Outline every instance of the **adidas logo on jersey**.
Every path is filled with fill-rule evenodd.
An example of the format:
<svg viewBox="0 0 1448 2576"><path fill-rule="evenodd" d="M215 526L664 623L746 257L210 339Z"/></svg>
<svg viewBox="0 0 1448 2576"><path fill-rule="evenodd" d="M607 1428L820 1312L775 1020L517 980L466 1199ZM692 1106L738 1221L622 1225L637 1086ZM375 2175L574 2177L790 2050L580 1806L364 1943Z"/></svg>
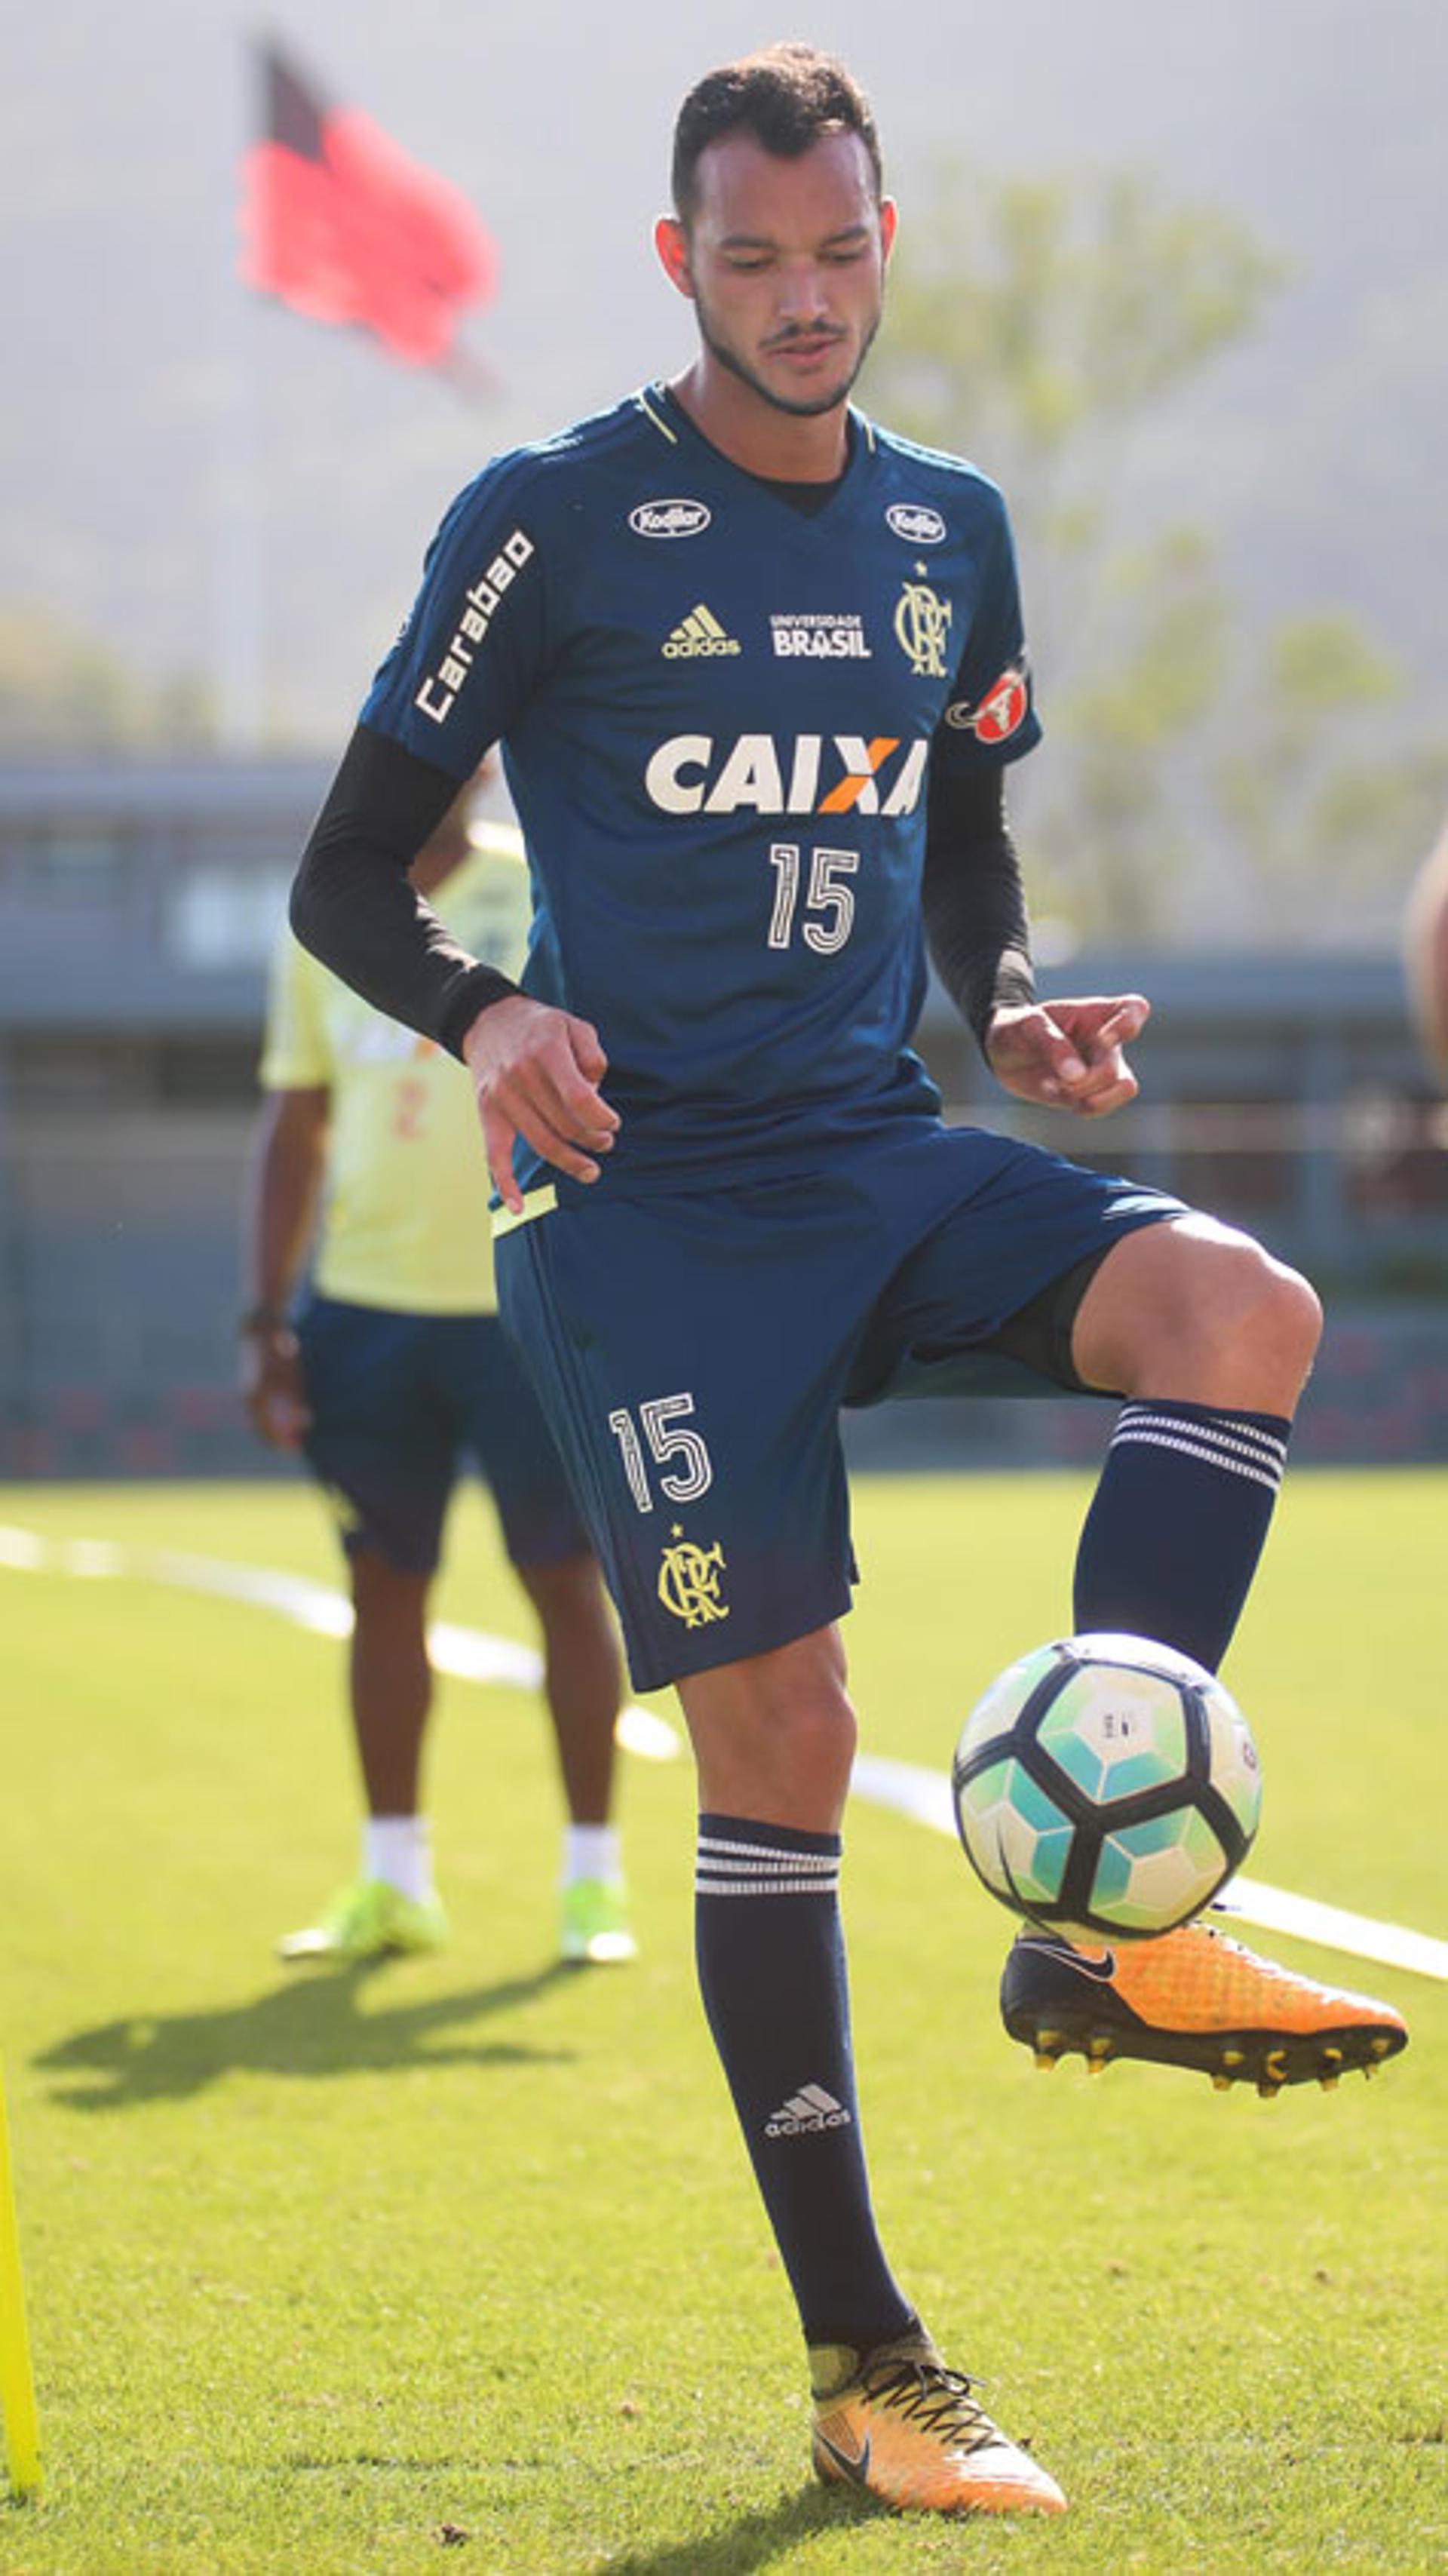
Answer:
<svg viewBox="0 0 1448 2576"><path fill-rule="evenodd" d="M780 2109L765 2125L765 2136L775 2138L820 2133L852 2124L850 2112L822 2086L810 2082L782 2105Z"/></svg>
<svg viewBox="0 0 1448 2576"><path fill-rule="evenodd" d="M702 601L674 628L662 647L663 658L694 658L739 654L742 648L738 642L730 637L708 607Z"/></svg>

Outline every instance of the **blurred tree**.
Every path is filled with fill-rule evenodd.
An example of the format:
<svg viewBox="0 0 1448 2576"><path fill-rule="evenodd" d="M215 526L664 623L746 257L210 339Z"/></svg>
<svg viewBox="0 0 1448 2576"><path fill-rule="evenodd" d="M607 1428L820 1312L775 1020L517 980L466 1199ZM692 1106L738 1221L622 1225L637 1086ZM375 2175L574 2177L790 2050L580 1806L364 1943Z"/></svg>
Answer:
<svg viewBox="0 0 1448 2576"><path fill-rule="evenodd" d="M1266 636L1226 697L1219 733L1228 740L1214 771L1222 813L1260 864L1266 926L1288 939L1302 934L1305 904L1312 904L1320 928L1324 912L1375 888L1397 902L1413 854L1421 850L1441 809L1448 770L1446 747L1406 735L1401 717L1407 684L1401 666L1342 612L1325 611L1285 620Z"/></svg>
<svg viewBox="0 0 1448 2576"><path fill-rule="evenodd" d="M893 267L888 322L874 365L882 413L925 443L968 452L1006 487L1023 559L1029 623L1055 755L1029 802L1030 865L1039 908L1062 915L1075 936L1172 937L1219 901L1223 934L1301 930L1303 886L1397 884L1448 781L1448 747L1409 740L1391 714L1402 677L1344 610L1309 614L1254 636L1226 587L1211 535L1186 523L1129 546L1115 512L1127 434L1208 363L1251 331L1284 270L1235 218L1217 209L1172 203L1152 180L1124 171L1007 181L945 162L929 174Z"/></svg>
<svg viewBox="0 0 1448 2576"><path fill-rule="evenodd" d="M188 673L157 683L144 681L108 646L36 610L16 608L0 609L0 751L11 756L75 756L105 751L195 749L215 743L213 712L206 683Z"/></svg>
<svg viewBox="0 0 1448 2576"><path fill-rule="evenodd" d="M967 421L974 456L1008 477L1013 514L1024 543L1069 556L1087 553L1103 539L1112 447L1124 427L1249 328L1282 270L1235 220L1216 211L1166 204L1154 183L1133 173L1109 172L1045 180L995 179L953 163L935 163L892 269L888 332L875 365L889 384L891 409L924 441L955 450Z"/></svg>

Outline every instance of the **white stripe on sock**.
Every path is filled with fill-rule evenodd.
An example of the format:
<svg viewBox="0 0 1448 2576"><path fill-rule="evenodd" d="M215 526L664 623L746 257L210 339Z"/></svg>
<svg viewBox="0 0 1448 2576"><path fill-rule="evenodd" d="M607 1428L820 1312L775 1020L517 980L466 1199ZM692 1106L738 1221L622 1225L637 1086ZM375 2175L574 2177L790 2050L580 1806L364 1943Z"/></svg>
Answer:
<svg viewBox="0 0 1448 2576"><path fill-rule="evenodd" d="M1283 1472L1281 1467L1271 1470L1252 1464L1199 1441L1179 1436L1164 1437L1160 1432L1119 1428L1110 1445L1142 1445L1158 1447L1185 1455L1258 1484L1275 1494L1281 1486Z"/></svg>
<svg viewBox="0 0 1448 2576"><path fill-rule="evenodd" d="M1226 1415L1218 1422L1205 1422L1157 1412L1148 1404L1134 1403L1124 1406L1117 1428L1149 1428L1167 1435L1189 1436L1251 1456L1261 1465L1285 1467L1288 1443L1285 1435L1268 1433L1250 1422Z"/></svg>
<svg viewBox="0 0 1448 2576"><path fill-rule="evenodd" d="M840 1853L793 1852L774 1846L762 1846L701 1835L698 1844L699 1856L727 1855L750 1866L765 1867L787 1866L808 1871L825 1871L839 1868Z"/></svg>
<svg viewBox="0 0 1448 2576"><path fill-rule="evenodd" d="M702 1896L737 1897L773 1897L806 1894L814 1896L832 1895L838 1892L838 1880L823 1882L817 1879L801 1880L771 1880L767 1883L751 1880L741 1882L708 1878L696 1878L695 1893Z"/></svg>
<svg viewBox="0 0 1448 2576"><path fill-rule="evenodd" d="M795 1852L703 1835L699 1839L695 1887L698 1894L726 1896L832 1895L838 1892L840 1853Z"/></svg>

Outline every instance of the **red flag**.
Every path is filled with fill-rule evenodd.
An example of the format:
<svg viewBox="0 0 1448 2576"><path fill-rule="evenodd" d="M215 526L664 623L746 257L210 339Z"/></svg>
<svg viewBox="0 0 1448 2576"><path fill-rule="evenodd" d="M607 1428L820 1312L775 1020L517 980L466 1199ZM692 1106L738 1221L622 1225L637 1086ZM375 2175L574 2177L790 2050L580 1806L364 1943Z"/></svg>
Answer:
<svg viewBox="0 0 1448 2576"><path fill-rule="evenodd" d="M498 261L493 242L461 190L415 163L361 111L334 108L319 99L273 46L265 46L259 58L264 88L263 134L243 159L242 274L246 282L318 322L361 325L405 365L428 366L446 363L459 314L492 298Z"/></svg>

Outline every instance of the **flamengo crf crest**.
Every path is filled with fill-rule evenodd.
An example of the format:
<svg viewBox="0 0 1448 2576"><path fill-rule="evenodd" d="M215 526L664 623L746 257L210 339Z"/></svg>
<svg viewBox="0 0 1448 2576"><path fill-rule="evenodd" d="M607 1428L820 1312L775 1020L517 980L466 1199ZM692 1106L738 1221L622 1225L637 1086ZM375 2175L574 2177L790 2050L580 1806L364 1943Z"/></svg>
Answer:
<svg viewBox="0 0 1448 2576"><path fill-rule="evenodd" d="M690 1628L729 1617L729 1608L719 1599L720 1577L725 1564L721 1541L707 1551L683 1539L681 1529L675 1526L671 1534L674 1544L664 1548L657 1581L658 1596L664 1608Z"/></svg>
<svg viewBox="0 0 1448 2576"><path fill-rule="evenodd" d="M943 677L947 675L944 648L952 618L952 604L942 600L924 579L905 582L894 616L894 632L917 677Z"/></svg>

